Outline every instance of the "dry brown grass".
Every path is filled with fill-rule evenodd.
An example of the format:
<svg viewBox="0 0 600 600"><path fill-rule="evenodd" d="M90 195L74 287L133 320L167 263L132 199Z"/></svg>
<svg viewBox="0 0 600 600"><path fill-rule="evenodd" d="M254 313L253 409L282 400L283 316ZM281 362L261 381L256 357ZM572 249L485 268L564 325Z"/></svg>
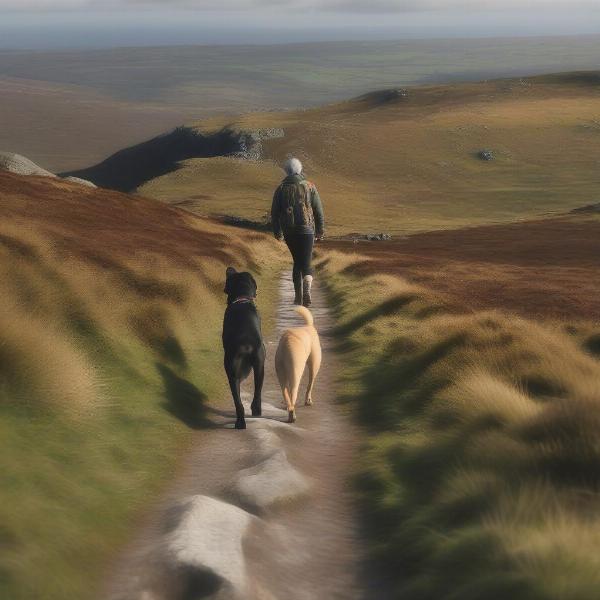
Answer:
<svg viewBox="0 0 600 600"><path fill-rule="evenodd" d="M225 268L230 265L251 270L259 281L259 304L266 322L275 306L279 252L275 241L257 233L235 230L149 200L46 179L26 178L0 173L0 445L0 596L17 600L31 599L43 588L45 599L91 598L107 560L126 539L143 500L168 480L176 460L189 439L191 430L206 427L209 405L227 401L221 363L220 337L224 304L223 283Z"/></svg>
<svg viewBox="0 0 600 600"><path fill-rule="evenodd" d="M304 162L308 176L317 183L324 202L329 235L383 231L400 234L530 218L549 213L558 213L596 201L600 178L596 162L600 141L597 131L599 86L567 76L550 79L539 78L411 88L406 99L391 99L384 93L375 93L356 100L307 111L248 114L235 119L232 126L247 129L282 127L286 133L285 138L265 141L265 159L280 164L290 154L298 155ZM268 161L263 169L247 169L239 173L234 183L219 196L219 202L193 199L204 190L222 189L223 161L208 159L199 165L193 161L182 164L182 171L154 180L144 191L169 202L185 202L201 214L215 212L236 214L249 218L269 208L272 191L280 178ZM202 131L216 131L233 120L221 118L202 122ZM489 163L478 159L477 152L485 148L493 150L497 159ZM246 190L255 201L251 203L239 200Z"/></svg>
<svg viewBox="0 0 600 600"><path fill-rule="evenodd" d="M103 387L97 370L90 358L66 332L47 320L33 316L10 304L15 300L4 293L1 300L0 327L2 334L0 344L0 376L2 401L25 406L34 413L39 411L60 409L70 416L90 415L100 409L103 399Z"/></svg>
<svg viewBox="0 0 600 600"><path fill-rule="evenodd" d="M360 253L366 260L351 267L354 274L363 275L378 272L399 275L415 283L434 290L444 297L449 304L473 310L500 308L526 317L565 320L600 320L600 283L596 275L600 250L600 222L595 216L572 216L501 225L424 233L388 243L370 243L330 242L327 246L349 253Z"/></svg>
<svg viewBox="0 0 600 600"><path fill-rule="evenodd" d="M346 400L353 402L360 420L370 433L370 441L357 479L372 537L374 555L387 572L397 597L431 599L536 599L595 599L599 583L595 545L600 535L600 477L600 446L597 441L600 410L600 363L581 347L579 338L554 325L537 323L500 310L463 312L456 304L449 309L438 294L392 275L357 273L349 262L363 265L364 257L333 253L324 255L323 268L331 275L332 297L338 307L338 332L346 366L341 376Z"/></svg>

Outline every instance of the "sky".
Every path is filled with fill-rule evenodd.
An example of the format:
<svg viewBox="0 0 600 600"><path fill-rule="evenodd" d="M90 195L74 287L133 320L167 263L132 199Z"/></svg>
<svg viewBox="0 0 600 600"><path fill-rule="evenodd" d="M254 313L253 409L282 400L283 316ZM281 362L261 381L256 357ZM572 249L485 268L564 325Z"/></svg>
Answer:
<svg viewBox="0 0 600 600"><path fill-rule="evenodd" d="M0 0L0 48L107 47L129 45L264 43L365 39L404 39L417 38L600 34L600 0Z"/></svg>

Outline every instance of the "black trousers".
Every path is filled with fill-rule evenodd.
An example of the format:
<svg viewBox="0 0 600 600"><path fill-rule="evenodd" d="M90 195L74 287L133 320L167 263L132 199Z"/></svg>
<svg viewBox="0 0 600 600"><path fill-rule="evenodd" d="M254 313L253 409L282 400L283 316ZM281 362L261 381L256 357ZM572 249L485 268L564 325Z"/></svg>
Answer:
<svg viewBox="0 0 600 600"><path fill-rule="evenodd" d="M293 275L294 281L300 280L307 275L313 275L313 270L311 265L314 242L314 234L307 234L289 233L284 237L293 259Z"/></svg>

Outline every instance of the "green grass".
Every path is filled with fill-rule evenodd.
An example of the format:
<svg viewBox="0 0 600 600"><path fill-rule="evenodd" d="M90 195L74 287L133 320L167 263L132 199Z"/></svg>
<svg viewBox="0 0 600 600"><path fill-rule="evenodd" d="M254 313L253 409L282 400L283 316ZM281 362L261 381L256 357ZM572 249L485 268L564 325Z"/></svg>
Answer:
<svg viewBox="0 0 600 600"><path fill-rule="evenodd" d="M172 211L157 203L99 191L85 193L66 184L5 176L4 214L0 226L0 331L0 598L14 600L58 600L95 598L121 548L135 536L138 525L171 481L191 441L201 442L203 430L212 425L210 407L233 408L222 366L221 333L225 299L223 284L226 265L252 269L259 285L259 304L267 335L277 303L279 263L275 243L260 234L227 228ZM91 224L98 254L84 252ZM28 215L28 228L9 212L18 208ZM42 216L45 209L52 210L57 221ZM265 263L258 267L253 261L259 253ZM66 241L73 243L70 253L63 250ZM124 243L131 243L131 252L124 251ZM114 221L116 210L125 211Z"/></svg>
<svg viewBox="0 0 600 600"><path fill-rule="evenodd" d="M126 333L114 346L112 358L99 360L95 365L104 403L76 416L60 411L39 409L40 398L29 398L33 405L15 403L15 394L6 389L0 395L0 548L0 596L12 600L80 598L92 598L117 549L131 538L135 524L147 510L148 498L156 498L171 479L179 458L189 443L193 431L209 426L208 402L228 407L219 347L222 308L215 302L208 313L203 314L203 325L184 346L189 363L185 367ZM261 306L267 319L276 302L276 288L267 282L276 278L276 271L265 270L259 280L261 287ZM98 340L79 340L82 345L95 346Z"/></svg>
<svg viewBox="0 0 600 600"><path fill-rule="evenodd" d="M600 537L599 489L600 449L597 439L600 409L600 363L588 352L592 326L566 330L563 326L537 324L497 311L467 314L448 310L433 294L396 278L379 275L357 279L346 268L355 258L330 253L320 267L328 276L332 305L337 307L337 337L344 367L339 377L340 400L352 406L368 437L355 479L370 542L371 556L392 588L394 598L417 600L478 600L482 598L532 600L595 599L600 581L596 545Z"/></svg>

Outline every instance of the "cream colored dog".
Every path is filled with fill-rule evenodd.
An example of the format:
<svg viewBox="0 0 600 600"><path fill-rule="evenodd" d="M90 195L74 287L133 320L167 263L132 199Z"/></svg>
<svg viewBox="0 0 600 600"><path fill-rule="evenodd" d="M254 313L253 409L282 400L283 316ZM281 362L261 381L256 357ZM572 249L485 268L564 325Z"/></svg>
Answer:
<svg viewBox="0 0 600 600"><path fill-rule="evenodd" d="M276 371L288 412L288 422L292 423L296 421L295 407L301 380L306 364L308 364L309 372L309 379L305 399L305 405L312 405L312 389L321 364L322 353L318 334L314 324L313 316L309 310L301 305L294 308L304 319L307 325L300 327L290 328L283 333L278 346L275 358Z"/></svg>

